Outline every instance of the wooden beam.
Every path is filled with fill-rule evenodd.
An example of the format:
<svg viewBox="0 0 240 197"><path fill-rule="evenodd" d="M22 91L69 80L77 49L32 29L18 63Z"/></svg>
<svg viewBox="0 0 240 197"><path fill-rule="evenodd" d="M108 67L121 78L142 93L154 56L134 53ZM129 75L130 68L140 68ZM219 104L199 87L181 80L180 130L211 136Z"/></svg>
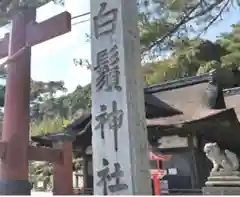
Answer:
<svg viewBox="0 0 240 197"><path fill-rule="evenodd" d="M63 12L51 18L40 23L28 24L27 27L27 36L26 41L28 45L29 46L33 46L40 43L53 38L61 35L71 31L71 16L69 12ZM9 37L9 33L5 34L5 37L0 40L0 59L6 57L8 54Z"/></svg>
<svg viewBox="0 0 240 197"><path fill-rule="evenodd" d="M64 12L51 18L40 23L31 24L28 24L27 31L27 44L31 46L41 43L45 41L61 35L71 31L71 16L69 12Z"/></svg>
<svg viewBox="0 0 240 197"><path fill-rule="evenodd" d="M29 156L29 160L41 161L45 161L61 163L62 161L62 151L58 149L51 148L47 148L39 147L29 146L28 151Z"/></svg>
<svg viewBox="0 0 240 197"><path fill-rule="evenodd" d="M0 142L0 158L3 159L4 159L6 151L7 151L7 142L1 141Z"/></svg>

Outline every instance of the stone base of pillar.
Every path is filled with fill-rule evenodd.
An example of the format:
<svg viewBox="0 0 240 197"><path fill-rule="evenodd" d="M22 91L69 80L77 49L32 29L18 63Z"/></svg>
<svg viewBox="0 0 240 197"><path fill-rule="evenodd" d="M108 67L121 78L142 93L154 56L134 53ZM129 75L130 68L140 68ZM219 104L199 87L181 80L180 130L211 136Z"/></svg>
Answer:
<svg viewBox="0 0 240 197"><path fill-rule="evenodd" d="M0 180L0 195L31 195L32 184L27 180Z"/></svg>

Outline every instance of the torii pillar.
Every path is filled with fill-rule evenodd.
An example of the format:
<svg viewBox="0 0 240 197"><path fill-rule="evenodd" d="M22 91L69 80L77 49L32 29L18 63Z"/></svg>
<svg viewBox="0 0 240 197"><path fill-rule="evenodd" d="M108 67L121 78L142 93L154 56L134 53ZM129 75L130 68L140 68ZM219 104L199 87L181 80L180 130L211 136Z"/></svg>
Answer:
<svg viewBox="0 0 240 197"><path fill-rule="evenodd" d="M12 28L10 36L5 36L5 37L0 44L0 58L6 57L8 55L9 60L8 67L8 73L6 85L4 113L2 138L1 147L2 158L0 164L0 195L29 195L32 187L28 180L29 134L29 115L30 93L30 88L31 46L35 45L71 31L71 16L68 12L64 12L47 20L40 23L35 23L36 13L36 9L29 8L20 10L13 19L12 24Z"/></svg>

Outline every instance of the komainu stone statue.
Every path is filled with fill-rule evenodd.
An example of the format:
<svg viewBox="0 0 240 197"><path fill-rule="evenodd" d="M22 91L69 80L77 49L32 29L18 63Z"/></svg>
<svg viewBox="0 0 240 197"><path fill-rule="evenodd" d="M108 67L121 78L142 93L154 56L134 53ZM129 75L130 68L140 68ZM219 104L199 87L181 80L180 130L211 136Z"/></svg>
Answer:
<svg viewBox="0 0 240 197"><path fill-rule="evenodd" d="M213 164L212 172L217 172L221 170L221 171L225 171L229 172L238 170L239 166L239 162L236 154L228 150L221 151L217 143L207 143L204 147L204 152L205 152L207 157Z"/></svg>
<svg viewBox="0 0 240 197"><path fill-rule="evenodd" d="M221 150L217 143L206 143L204 147L204 151L208 159L213 163L213 167L206 183L205 182L206 186L240 186L240 173L238 170L239 166L239 162L238 158L236 154L228 150Z"/></svg>

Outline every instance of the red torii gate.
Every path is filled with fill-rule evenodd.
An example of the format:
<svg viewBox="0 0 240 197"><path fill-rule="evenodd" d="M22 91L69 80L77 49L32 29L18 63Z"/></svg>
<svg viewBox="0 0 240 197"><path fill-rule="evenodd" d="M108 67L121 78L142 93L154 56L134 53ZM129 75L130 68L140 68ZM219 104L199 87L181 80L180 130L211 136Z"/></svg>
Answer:
<svg viewBox="0 0 240 197"><path fill-rule="evenodd" d="M160 189L161 190L160 182L159 178L164 176L164 170L160 168L159 163L161 161L166 161L170 159L172 157L169 155L157 155L150 151L149 154L149 160L153 160L156 161L157 165L157 169L150 169L151 177L151 178L153 181L153 187L154 195L160 195L161 193Z"/></svg>
<svg viewBox="0 0 240 197"><path fill-rule="evenodd" d="M64 12L45 21L40 23L36 23L36 9L26 8L19 11L13 19L10 37L7 35L0 43L0 58L8 56L8 60L4 63L8 64L8 73L6 85L4 113L2 139L0 142L0 195L29 195L32 187L28 180L28 160L49 161L53 162L54 170L54 194L72 194L72 142L63 142L52 149L46 148L37 148L29 145L29 114L30 92L30 88L31 46L35 45L71 31L71 16L68 12Z"/></svg>

